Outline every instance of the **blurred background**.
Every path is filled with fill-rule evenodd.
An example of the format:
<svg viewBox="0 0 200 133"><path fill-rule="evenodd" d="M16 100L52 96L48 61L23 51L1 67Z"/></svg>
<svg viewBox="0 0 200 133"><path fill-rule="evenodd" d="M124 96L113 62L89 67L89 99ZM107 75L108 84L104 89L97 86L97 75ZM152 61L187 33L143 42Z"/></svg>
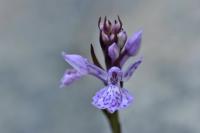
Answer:
<svg viewBox="0 0 200 133"><path fill-rule="evenodd" d="M142 46L139 56L144 56L144 61L129 82L125 83L125 87L134 95L135 99L134 103L128 108L120 111L120 117L122 125L123 133L200 133L200 112L200 37L200 0L150 0L103 0L99 1L91 0L0 0L0 133L111 133L106 119L100 111L91 105L91 98L103 85L100 81L90 76L88 76L63 89L59 89L59 82L66 68L71 68L62 58L60 53L64 51L68 53L73 53L80 54L91 59L89 53L90 42L95 44L95 48L101 61L103 61L98 40L98 31L97 24L99 16L108 16L109 19L114 20L119 15L123 21L123 25L129 36L139 29L144 29ZM126 65L134 61L133 57Z"/></svg>

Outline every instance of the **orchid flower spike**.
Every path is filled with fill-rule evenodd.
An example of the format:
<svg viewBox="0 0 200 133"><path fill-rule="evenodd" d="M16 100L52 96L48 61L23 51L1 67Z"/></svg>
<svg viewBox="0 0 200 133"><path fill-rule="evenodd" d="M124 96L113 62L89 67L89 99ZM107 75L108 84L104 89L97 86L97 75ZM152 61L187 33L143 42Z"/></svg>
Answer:
<svg viewBox="0 0 200 133"><path fill-rule="evenodd" d="M126 70L122 70L123 66L127 60L131 57L136 56L139 50L141 43L142 31L136 32L132 37L128 38L126 33L122 27L122 23L120 18L118 16L118 20L115 20L113 24L112 22L105 17L103 23L100 16L98 25L100 32L99 36L100 45L102 49L105 59L106 71L99 62L97 58L92 44L90 50L93 62L92 63L86 58L76 54L67 54L64 52L61 53L65 61L73 67L71 69L67 69L64 74L60 81L60 87L62 88L66 86L71 84L82 77L86 75L90 75L94 76L99 79L103 82L105 86L101 89L93 96L92 101L92 105L99 109L104 109L111 113L113 113L118 110L129 106L132 101L133 103L133 97L127 89L123 88L123 83L129 80L142 61L142 58L140 58L131 64Z"/></svg>

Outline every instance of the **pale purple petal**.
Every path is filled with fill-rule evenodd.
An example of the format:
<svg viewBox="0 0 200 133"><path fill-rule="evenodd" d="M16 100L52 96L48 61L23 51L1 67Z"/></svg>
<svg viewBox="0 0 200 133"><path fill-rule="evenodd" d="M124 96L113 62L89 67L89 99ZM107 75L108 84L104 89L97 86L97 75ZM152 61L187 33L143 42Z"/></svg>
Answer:
<svg viewBox="0 0 200 133"><path fill-rule="evenodd" d="M130 57L131 56L125 55L124 55L120 61L120 66L122 67Z"/></svg>
<svg viewBox="0 0 200 133"><path fill-rule="evenodd" d="M134 35L130 38L128 40L126 44L125 43L125 48L127 52L128 55L131 56L135 56L137 53L139 49L141 44L142 32L143 31L139 31L139 32L134 33Z"/></svg>
<svg viewBox="0 0 200 133"><path fill-rule="evenodd" d="M120 91L120 88L117 86L113 85L109 85L107 86L96 93L97 94L93 97L93 101L92 104L96 107L100 109L106 109L111 113L112 113L119 109L122 101L122 95Z"/></svg>
<svg viewBox="0 0 200 133"><path fill-rule="evenodd" d="M80 73L76 70L74 69L69 69L67 70L66 70L60 82L62 82L60 84L60 88L62 88L68 85L69 85L80 78L81 77L84 75Z"/></svg>
<svg viewBox="0 0 200 133"><path fill-rule="evenodd" d="M86 64L87 60L87 59L79 55L71 54L67 54L64 52L62 52L62 55L66 62L67 62L75 69L79 72L85 74L88 72Z"/></svg>
<svg viewBox="0 0 200 133"><path fill-rule="evenodd" d="M108 53L113 63L119 56L119 48L117 44L115 43L113 43L110 47L109 45L108 52Z"/></svg>
<svg viewBox="0 0 200 133"><path fill-rule="evenodd" d="M129 91L123 88L121 88L122 100L120 107L120 108L124 108L129 106L130 102L131 104L133 100L133 96L130 96L132 95L128 92Z"/></svg>
<svg viewBox="0 0 200 133"><path fill-rule="evenodd" d="M128 67L128 68L124 73L123 77L123 81L125 81L129 80L131 76L132 76L134 72L138 67L141 63L142 62L142 58L141 58L138 60Z"/></svg>
<svg viewBox="0 0 200 133"><path fill-rule="evenodd" d="M95 65L94 65L89 62L87 62L88 75L89 74L90 74L98 78L104 82L105 84L107 81L107 72L100 68Z"/></svg>
<svg viewBox="0 0 200 133"><path fill-rule="evenodd" d="M87 58L85 58L79 55L70 54L66 54L64 51L62 54L66 62L67 62L76 70L83 75L90 74L94 76L95 76L101 80L106 83L107 77L107 72L103 70L95 65L94 65L87 60Z"/></svg>

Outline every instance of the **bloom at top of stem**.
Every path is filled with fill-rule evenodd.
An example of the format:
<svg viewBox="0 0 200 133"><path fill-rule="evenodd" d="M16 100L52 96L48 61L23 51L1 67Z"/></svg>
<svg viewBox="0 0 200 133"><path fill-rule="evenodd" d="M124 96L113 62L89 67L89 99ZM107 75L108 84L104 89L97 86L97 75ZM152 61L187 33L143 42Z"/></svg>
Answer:
<svg viewBox="0 0 200 133"><path fill-rule="evenodd" d="M122 108L126 107L133 101L133 97L131 95L127 90L123 88L123 82L128 81L138 67L142 63L142 58L140 58L134 62L125 70L123 70L123 65L131 56L135 56L140 48L141 42L142 31L137 32L131 37L127 39L127 35L125 31L124 31L122 27L122 23L119 17L113 23L105 17L103 23L100 17L98 25L100 32L100 37L99 39L104 56L105 64L107 70L104 69L100 63L95 53L93 45L91 43L91 47L90 51L94 64L90 62L87 58L80 56L82 55L71 54L67 54L63 51L62 55L65 61L70 64L74 68L70 69L67 69L64 74L60 82L60 87L63 87L69 85L75 81L86 75L90 75L94 76L102 81L106 85L97 92L93 98L92 104L96 107L100 109L105 109L112 113Z"/></svg>

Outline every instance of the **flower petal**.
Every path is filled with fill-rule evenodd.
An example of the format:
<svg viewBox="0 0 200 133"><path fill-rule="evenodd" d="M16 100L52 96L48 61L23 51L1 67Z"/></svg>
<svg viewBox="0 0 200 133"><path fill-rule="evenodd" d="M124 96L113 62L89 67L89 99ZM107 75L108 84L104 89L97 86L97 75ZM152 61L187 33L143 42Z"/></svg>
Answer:
<svg viewBox="0 0 200 133"><path fill-rule="evenodd" d="M122 97L122 101L120 107L120 108L124 108L129 106L129 104L133 101L133 97L131 95L128 91L129 90L127 90L123 88L121 89Z"/></svg>
<svg viewBox="0 0 200 133"><path fill-rule="evenodd" d="M93 96L92 100L93 98L92 104L96 107L100 109L105 109L106 108L103 102L103 97L102 99L103 95L106 95L104 94L107 90L107 87L105 87L100 90L101 91L96 92L95 96Z"/></svg>
<svg viewBox="0 0 200 133"><path fill-rule="evenodd" d="M107 72L100 68L95 65L94 65L89 62L85 63L87 64L88 73L98 78L104 82L105 83L107 83Z"/></svg>
<svg viewBox="0 0 200 133"><path fill-rule="evenodd" d="M67 69L64 74L60 82L62 82L60 84L60 88L62 88L66 86L71 84L72 83L76 80L77 80L84 75L80 73L76 70L74 69Z"/></svg>
<svg viewBox="0 0 200 133"><path fill-rule="evenodd" d="M64 52L62 52L62 56L63 56L66 62L67 62L75 69L79 72L85 74L87 74L88 70L87 71L87 66L86 65L87 59L79 55L71 54L67 54Z"/></svg>
<svg viewBox="0 0 200 133"><path fill-rule="evenodd" d="M87 58L85 58L79 55L71 54L67 54L64 52L62 52L62 54L65 60L66 61L76 70L83 75L90 74L94 76L95 76L100 79L104 82L106 83L107 77L107 72L95 65L94 65L87 60Z"/></svg>
<svg viewBox="0 0 200 133"><path fill-rule="evenodd" d="M120 61L120 66L123 67L123 66L130 57L131 56L125 55L124 55Z"/></svg>
<svg viewBox="0 0 200 133"><path fill-rule="evenodd" d="M122 95L120 91L120 88L117 86L113 85L109 85L107 86L96 93L97 94L93 97L93 101L92 104L96 107L100 109L107 109L110 113L114 113L115 111L119 109L122 101Z"/></svg>
<svg viewBox="0 0 200 133"><path fill-rule="evenodd" d="M115 43L113 43L110 47L109 45L108 52L108 53L110 57L112 60L113 63L119 56L119 48L117 44Z"/></svg>
<svg viewBox="0 0 200 133"><path fill-rule="evenodd" d="M142 29L141 31L134 33L134 35L130 38L128 40L126 44L125 43L125 48L127 52L128 55L131 56L135 56L137 54L141 44L142 33Z"/></svg>
<svg viewBox="0 0 200 133"><path fill-rule="evenodd" d="M141 58L128 67L128 69L124 72L123 77L123 81L125 81L129 80L132 75L134 72L138 67L141 63L142 62L142 58Z"/></svg>

